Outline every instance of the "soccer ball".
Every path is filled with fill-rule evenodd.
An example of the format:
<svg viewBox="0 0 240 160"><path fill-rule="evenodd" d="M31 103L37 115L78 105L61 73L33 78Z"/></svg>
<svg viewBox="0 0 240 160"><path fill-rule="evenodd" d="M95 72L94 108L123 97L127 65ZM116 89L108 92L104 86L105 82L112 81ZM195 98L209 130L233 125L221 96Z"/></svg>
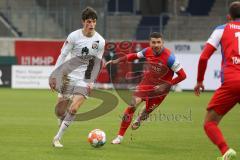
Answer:
<svg viewBox="0 0 240 160"><path fill-rule="evenodd" d="M96 148L101 147L106 143L106 134L104 133L105 132L99 129L95 129L91 131L88 135L88 141L91 145L92 146Z"/></svg>

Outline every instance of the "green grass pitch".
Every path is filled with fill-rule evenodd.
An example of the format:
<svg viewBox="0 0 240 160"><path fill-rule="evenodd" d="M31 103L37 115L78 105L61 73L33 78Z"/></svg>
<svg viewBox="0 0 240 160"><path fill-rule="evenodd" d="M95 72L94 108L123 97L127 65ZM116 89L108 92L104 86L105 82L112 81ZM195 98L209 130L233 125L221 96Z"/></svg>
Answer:
<svg viewBox="0 0 240 160"><path fill-rule="evenodd" d="M14 160L18 159L25 160L72 160L76 159L85 160L147 160L213 160L220 155L217 149L207 138L203 130L202 124L206 106L213 93L210 92L202 94L201 97L195 97L193 92L171 93L169 95L158 109L152 115L150 120L146 121L136 132L129 129L125 137L124 142L120 145L112 145L110 142L117 132L120 124L120 118L127 104L119 98L118 107L101 117L87 121L76 122L68 129L63 138L64 148L60 149L53 148L51 144L52 139L58 128L56 118L54 114L54 107L57 95L47 90L16 90L0 88L0 159L5 160ZM239 123L240 117L240 112L238 104L223 120L220 126L230 146L240 152L240 127ZM104 147L96 149L90 146L87 141L87 136L90 130L99 128L105 131L107 136L107 142ZM91 97L78 111L85 112L90 110L97 106L101 101ZM117 94L113 91L106 91L115 95ZM127 91L120 91L123 93L127 95Z"/></svg>

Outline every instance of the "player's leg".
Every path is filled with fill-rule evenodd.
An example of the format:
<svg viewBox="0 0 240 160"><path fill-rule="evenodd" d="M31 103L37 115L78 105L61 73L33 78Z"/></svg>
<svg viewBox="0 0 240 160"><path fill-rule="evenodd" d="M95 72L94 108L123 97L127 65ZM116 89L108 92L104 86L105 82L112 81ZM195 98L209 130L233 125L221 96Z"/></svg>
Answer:
<svg viewBox="0 0 240 160"><path fill-rule="evenodd" d="M149 116L150 113L161 104L164 99L165 99L166 95L164 96L154 98L150 98L146 100L146 104L145 106L141 111L139 115L136 119L132 125L132 129L135 130L139 128L141 124L142 121L146 120Z"/></svg>
<svg viewBox="0 0 240 160"><path fill-rule="evenodd" d="M221 120L223 116L218 114L212 109L208 111L207 112L205 118L204 125L204 129L206 133L209 138L214 144L218 146L219 149L222 153L223 154L229 149L228 145L227 145L223 136L220 129L219 130L218 125Z"/></svg>
<svg viewBox="0 0 240 160"><path fill-rule="evenodd" d="M60 127L58 132L54 138L53 143L54 146L57 147L64 147L59 143L61 142L59 142L63 135L66 130L69 126L74 120L77 112L82 103L85 101L85 96L84 96L80 94L78 95L74 95L72 99L72 102L69 109L68 108L68 112L66 114L65 118L64 118L62 123Z"/></svg>
<svg viewBox="0 0 240 160"><path fill-rule="evenodd" d="M222 86L215 92L208 106L207 112L204 123L204 128L205 132L209 138L218 148L223 156L223 157L220 158L231 156L229 158L225 158L226 160L230 160L232 155L234 157L237 153L231 149L229 149L229 147L225 140L223 135L218 125L223 117L239 100L239 95L234 94L234 90L230 89L226 86Z"/></svg>
<svg viewBox="0 0 240 160"><path fill-rule="evenodd" d="M55 113L57 117L59 122L59 126L61 125L62 121L65 117L67 112L67 110L69 107L71 103L71 99L70 98L66 98L61 95L59 95L58 98L57 103L55 109Z"/></svg>
<svg viewBox="0 0 240 160"><path fill-rule="evenodd" d="M224 138L224 137L218 125L223 117L223 115L220 115L213 110L215 109L212 109L208 111L206 115L204 125L204 129L207 135L212 142L218 147L222 154L224 156L217 159L220 160L230 160L235 158L236 156L236 152L232 149L230 149Z"/></svg>
<svg viewBox="0 0 240 160"><path fill-rule="evenodd" d="M134 96L132 98L131 104L125 109L124 114L122 118L122 121L118 132L118 136L112 141L112 144L120 144L123 139L123 137L131 122L133 117L133 115L137 107L142 101L142 99L138 97Z"/></svg>

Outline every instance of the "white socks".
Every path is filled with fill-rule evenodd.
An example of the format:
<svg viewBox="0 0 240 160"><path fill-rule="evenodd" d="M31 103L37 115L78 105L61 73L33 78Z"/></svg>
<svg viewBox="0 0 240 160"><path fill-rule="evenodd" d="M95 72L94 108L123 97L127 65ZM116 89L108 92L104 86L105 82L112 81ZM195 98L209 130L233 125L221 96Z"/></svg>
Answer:
<svg viewBox="0 0 240 160"><path fill-rule="evenodd" d="M68 112L67 113L64 119L61 124L61 125L57 134L54 138L55 139L56 139L60 140L62 137L64 132L74 120L76 116L75 114L72 114Z"/></svg>

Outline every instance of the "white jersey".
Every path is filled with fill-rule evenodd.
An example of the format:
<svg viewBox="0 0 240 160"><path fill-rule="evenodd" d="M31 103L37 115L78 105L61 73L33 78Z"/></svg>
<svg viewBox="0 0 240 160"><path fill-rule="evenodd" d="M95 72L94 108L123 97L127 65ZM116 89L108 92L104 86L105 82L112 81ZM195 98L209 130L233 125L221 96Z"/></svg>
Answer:
<svg viewBox="0 0 240 160"><path fill-rule="evenodd" d="M68 77L72 79L79 80L87 81L88 79L94 82L98 74L101 67L101 61L104 51L105 44L105 40L103 38L99 33L95 32L93 36L91 37L87 37L83 35L82 30L83 29L79 29L69 34L61 50L61 53L56 63L55 68L56 69L62 65L69 60L65 57L69 56L70 60L74 58L78 59L77 62L77 67L75 63L75 65L74 69L72 69L69 74L68 72Z"/></svg>

